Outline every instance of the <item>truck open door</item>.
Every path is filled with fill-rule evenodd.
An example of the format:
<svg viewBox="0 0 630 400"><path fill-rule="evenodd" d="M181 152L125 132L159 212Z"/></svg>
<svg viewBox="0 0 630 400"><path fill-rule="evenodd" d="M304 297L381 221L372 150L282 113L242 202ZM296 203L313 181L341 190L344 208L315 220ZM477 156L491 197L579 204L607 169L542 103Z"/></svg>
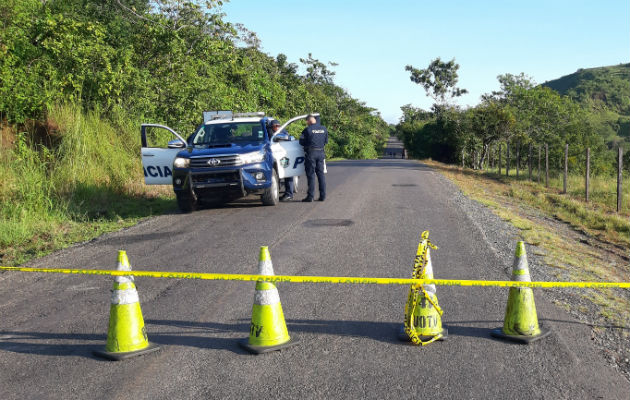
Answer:
<svg viewBox="0 0 630 400"><path fill-rule="evenodd" d="M276 160L278 160L278 174L280 179L287 177L301 176L305 174L305 157L304 150L297 140L279 140L282 136L277 133L272 137L272 152ZM307 115L302 115L292 118L281 125L277 132L282 133L291 123L305 119ZM319 124L320 115L315 113L314 115ZM324 173L328 172L324 161ZM293 139L291 136L289 139Z"/></svg>
<svg viewBox="0 0 630 400"><path fill-rule="evenodd" d="M173 162L177 154L181 151L186 148L187 144L185 139L172 129L166 126L155 124L141 124L141 144L142 142L141 154L145 180L145 184L150 185L172 185L172 174ZM151 128L168 131L149 135L146 128ZM171 139L167 144L163 144L165 140Z"/></svg>
<svg viewBox="0 0 630 400"><path fill-rule="evenodd" d="M300 176L305 174L305 166L304 168L305 157L303 148L297 140L289 136L289 138L294 140L278 140L278 135L275 135L275 139L272 143L271 148L274 159L277 160L278 170L278 174L280 179L291 177Z"/></svg>

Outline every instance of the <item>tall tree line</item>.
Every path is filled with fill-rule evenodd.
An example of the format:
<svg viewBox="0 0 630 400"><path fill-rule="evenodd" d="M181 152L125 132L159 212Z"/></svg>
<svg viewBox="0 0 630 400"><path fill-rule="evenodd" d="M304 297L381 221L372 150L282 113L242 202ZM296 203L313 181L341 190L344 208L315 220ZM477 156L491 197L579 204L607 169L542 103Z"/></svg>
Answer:
<svg viewBox="0 0 630 400"><path fill-rule="evenodd" d="M0 5L0 120L19 125L31 119L45 119L47 110L59 103L74 103L87 110L96 109L104 115L123 116L134 120L161 122L188 133L200 122L201 110L228 109L239 111L262 111L282 119L312 111L320 112L332 135L327 155L354 158L374 158L390 131L378 113L334 84L334 64L321 62L310 54L300 60L306 72L301 76L298 64L290 62L285 55L270 56L259 49L260 42L253 31L226 22L217 10L220 1L128 0L4 0Z"/></svg>
<svg viewBox="0 0 630 400"><path fill-rule="evenodd" d="M423 85L428 94L437 101L429 112L408 104L402 107L403 114L395 132L404 142L411 155L420 158L431 158L448 163L460 163L464 154L467 166L480 169L501 147L504 157L509 148L514 169L515 153L519 150L523 160L531 144L537 157L538 146L549 145L550 165L557 170L564 164L564 144L570 144L569 162L571 170L582 171L585 167L585 148L591 148L591 170L595 173L612 173L616 168L612 143L605 143L606 126L602 125L597 112L547 87L537 85L523 73L519 75L505 74L499 76L500 90L483 95L480 104L474 107L463 109L450 103L450 99L458 96L464 89L456 88L458 64L453 61L442 63L438 58L426 69L420 70L407 66L412 81ZM450 97L445 97L445 93L450 93Z"/></svg>

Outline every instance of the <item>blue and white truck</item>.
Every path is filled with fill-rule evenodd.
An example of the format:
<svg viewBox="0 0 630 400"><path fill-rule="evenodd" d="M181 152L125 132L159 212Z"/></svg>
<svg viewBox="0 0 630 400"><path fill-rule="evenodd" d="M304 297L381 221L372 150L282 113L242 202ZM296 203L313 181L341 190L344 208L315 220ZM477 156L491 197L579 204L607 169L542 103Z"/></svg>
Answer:
<svg viewBox="0 0 630 400"><path fill-rule="evenodd" d="M274 135L268 125L272 118L266 117L264 112L250 113L234 113L230 111L208 111L203 113L203 122L192 135L185 138L167 126L155 124L145 124L141 125L142 157L145 185L172 185L177 198L177 203L182 212L190 212L196 209L200 202L223 202L253 194L261 195L262 205L275 205L279 202L280 180L293 179L305 174L304 163L304 151L298 141L284 131L287 126L296 121L305 119L306 115L295 117L284 123ZM151 147L147 133L149 129L166 129L173 138L166 147Z"/></svg>

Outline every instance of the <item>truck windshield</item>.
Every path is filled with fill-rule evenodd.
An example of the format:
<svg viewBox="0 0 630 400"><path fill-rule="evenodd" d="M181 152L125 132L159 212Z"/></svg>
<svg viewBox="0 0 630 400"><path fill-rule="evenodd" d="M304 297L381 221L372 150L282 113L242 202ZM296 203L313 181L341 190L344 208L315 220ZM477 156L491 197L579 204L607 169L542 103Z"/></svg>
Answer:
<svg viewBox="0 0 630 400"><path fill-rule="evenodd" d="M261 122L231 122L228 123L204 124L199 128L193 137L192 141L194 147L211 147L214 145L223 145L233 143L245 144L246 143L260 143L264 141L264 132Z"/></svg>

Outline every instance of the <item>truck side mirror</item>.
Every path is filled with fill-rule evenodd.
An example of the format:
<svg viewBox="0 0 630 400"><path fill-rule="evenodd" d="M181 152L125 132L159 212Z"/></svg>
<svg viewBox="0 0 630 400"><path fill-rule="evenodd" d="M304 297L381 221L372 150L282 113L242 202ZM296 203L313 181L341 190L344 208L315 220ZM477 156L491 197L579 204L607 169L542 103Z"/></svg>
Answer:
<svg viewBox="0 0 630 400"><path fill-rule="evenodd" d="M181 141L182 140L177 139L175 140L169 141L167 147L173 149L181 148L182 149L186 147L186 144Z"/></svg>
<svg viewBox="0 0 630 400"><path fill-rule="evenodd" d="M273 137L273 141L275 142L284 141L289 141L290 139L290 138L289 134L285 133L278 133Z"/></svg>

